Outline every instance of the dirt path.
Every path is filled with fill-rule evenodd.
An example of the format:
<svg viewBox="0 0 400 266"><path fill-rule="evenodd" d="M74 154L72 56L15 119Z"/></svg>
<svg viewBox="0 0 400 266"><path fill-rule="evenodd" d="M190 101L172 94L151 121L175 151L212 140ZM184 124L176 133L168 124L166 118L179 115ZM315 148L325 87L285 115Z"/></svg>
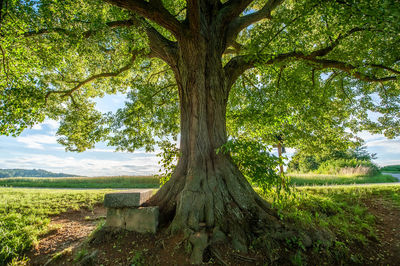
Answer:
<svg viewBox="0 0 400 266"><path fill-rule="evenodd" d="M375 197L365 202L369 210L376 218L377 237L380 241L377 247L376 254L368 260L371 260L371 265L400 265L400 207L394 206L390 200L382 198Z"/></svg>
<svg viewBox="0 0 400 266"><path fill-rule="evenodd" d="M106 213L106 209L102 206L96 206L92 211L88 210L82 210L63 213L52 218L50 225L51 230L41 239L36 247L26 255L30 258L30 265L45 265L51 257L60 252L70 253L85 240L90 233L96 228L97 224L101 218L105 217Z"/></svg>

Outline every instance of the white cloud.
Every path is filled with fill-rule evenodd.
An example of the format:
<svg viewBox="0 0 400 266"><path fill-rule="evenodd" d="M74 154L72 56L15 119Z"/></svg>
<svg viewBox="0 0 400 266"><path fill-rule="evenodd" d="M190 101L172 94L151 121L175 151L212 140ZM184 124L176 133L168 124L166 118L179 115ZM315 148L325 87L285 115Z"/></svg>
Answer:
<svg viewBox="0 0 400 266"><path fill-rule="evenodd" d="M40 124L35 124L34 127L33 125L31 129L34 130L42 130L42 125Z"/></svg>
<svg viewBox="0 0 400 266"><path fill-rule="evenodd" d="M88 152L103 152L112 153L116 151L113 149L97 148L92 149L88 150Z"/></svg>
<svg viewBox="0 0 400 266"><path fill-rule="evenodd" d="M18 142L23 143L25 144L27 148L35 149L39 149L43 150L44 148L43 144L47 144L49 145L53 144L57 144L57 139L55 136L40 134L34 134L36 135L21 136L17 137L16 140Z"/></svg>
<svg viewBox="0 0 400 266"><path fill-rule="evenodd" d="M3 162L2 167L7 168L39 168L55 172L61 172L79 175L90 176L124 175L151 175L156 173L159 169L158 162L158 158L155 156L144 155L146 156L133 155L127 158L120 160L79 158L72 156L65 157L61 156L42 154L32 154L28 156L19 156L12 159L8 159Z"/></svg>
<svg viewBox="0 0 400 266"><path fill-rule="evenodd" d="M380 166L393 165L400 165L400 159L394 159L392 160L385 160L384 162L380 162L379 164Z"/></svg>
<svg viewBox="0 0 400 266"><path fill-rule="evenodd" d="M58 128L60 123L59 122L59 121L54 120L50 119L46 119L43 123L43 125L45 125L49 127L49 128L53 130Z"/></svg>
<svg viewBox="0 0 400 266"><path fill-rule="evenodd" d="M367 131L362 131L357 134L357 136L361 138L366 142L368 142L376 140L384 140L386 139L383 135L379 134L372 134Z"/></svg>
<svg viewBox="0 0 400 266"><path fill-rule="evenodd" d="M400 140L392 139L393 140L385 139L380 139L378 140L370 141L366 143L366 146L369 148L373 148L375 149L379 148L384 149L384 152L387 153L391 153L400 154Z"/></svg>

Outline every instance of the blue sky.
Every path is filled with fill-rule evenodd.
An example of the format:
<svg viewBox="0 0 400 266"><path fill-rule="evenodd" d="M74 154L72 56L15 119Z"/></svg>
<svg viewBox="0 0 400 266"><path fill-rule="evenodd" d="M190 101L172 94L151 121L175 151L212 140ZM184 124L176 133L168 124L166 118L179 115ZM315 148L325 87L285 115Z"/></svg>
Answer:
<svg viewBox="0 0 400 266"><path fill-rule="evenodd" d="M100 143L94 149L81 153L66 152L63 146L57 143L57 138L55 135L58 125L57 121L47 120L45 122L30 129L25 130L19 137L12 137L0 136L0 168L4 168L43 169L54 172L61 172L80 175L89 176L130 175L148 175L157 173L159 169L157 151L153 153L146 153L143 151L137 151L133 153L121 152L114 152L113 148ZM400 164L400 139L388 140L381 135L374 135L364 132L360 136L365 140L369 152L376 153L378 158L375 162L381 166L391 164ZM103 112L114 111L123 105L125 99L123 95L119 94L105 97L97 100L97 108Z"/></svg>
<svg viewBox="0 0 400 266"><path fill-rule="evenodd" d="M57 143L57 137L55 134L58 127L58 122L53 120L47 120L43 123L35 126L31 129L27 129L18 137L14 137L0 136L0 168L43 169L54 172L61 172L79 175L90 176L133 175L148 175L157 173L159 169L157 151L153 153L148 153L139 150L133 153L121 152L114 152L114 148L106 146L104 143L98 143L94 149L82 153L66 152L63 146ZM123 106L125 98L124 95L119 94L105 97L96 101L97 109L103 112L113 111Z"/></svg>

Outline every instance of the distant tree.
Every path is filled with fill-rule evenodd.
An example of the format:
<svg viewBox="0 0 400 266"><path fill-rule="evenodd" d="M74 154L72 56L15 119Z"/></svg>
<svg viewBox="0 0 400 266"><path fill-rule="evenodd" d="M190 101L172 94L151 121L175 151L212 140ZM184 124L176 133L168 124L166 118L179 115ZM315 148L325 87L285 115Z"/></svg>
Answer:
<svg viewBox="0 0 400 266"><path fill-rule="evenodd" d="M25 128L42 121L46 117L62 120L59 130L60 141L69 150L82 151L93 146L98 141L104 140L119 148L131 151L140 147L152 149L159 139L180 134L180 159L171 178L148 203L160 206L162 222L168 223L171 232L187 232L193 245L192 262L199 263L212 235L224 233L236 249L245 251L260 231L277 222L273 216L269 205L255 192L227 153L215 153L227 140L226 117L228 101L235 92L233 86L245 72L265 81L269 88L279 92L278 81L287 76L293 77L293 92L286 94L296 99L296 93L307 95L317 92L330 104L340 93L353 103L343 110L353 113L348 124L358 122L361 128L383 133L392 137L400 134L399 103L399 34L400 7L395 0L360 1L340 0L285 0L164 0L52 1L48 0L28 1L1 0L0 5L1 44L0 113L0 133L17 135ZM102 95L129 91L129 100L125 109L107 117L96 110L93 99ZM368 120L366 109L381 114L377 122ZM308 89L300 84L309 80L314 85ZM313 104L306 104L303 108L313 110ZM336 83L334 87L324 86L327 82Z"/></svg>
<svg viewBox="0 0 400 266"><path fill-rule="evenodd" d="M74 177L77 175L73 175L61 173L53 173L45 170L39 169L0 169L0 178L15 177Z"/></svg>
<svg viewBox="0 0 400 266"><path fill-rule="evenodd" d="M364 146L362 142L354 142L352 148L346 149L338 149L334 147L322 149L318 152L313 152L311 153L307 150L298 150L292 157L288 165L288 172L299 172L306 173L318 170L323 173L331 168L337 168L332 170L340 171L338 168L364 166L374 168L371 170L375 173L378 169L371 160L376 159L376 154L372 154L367 151L366 146Z"/></svg>

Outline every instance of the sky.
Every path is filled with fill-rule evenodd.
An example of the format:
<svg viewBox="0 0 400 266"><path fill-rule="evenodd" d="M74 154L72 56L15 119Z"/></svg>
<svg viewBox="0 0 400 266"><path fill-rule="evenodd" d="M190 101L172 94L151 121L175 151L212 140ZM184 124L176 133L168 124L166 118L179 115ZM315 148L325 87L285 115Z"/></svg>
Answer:
<svg viewBox="0 0 400 266"><path fill-rule="evenodd" d="M139 150L133 153L123 152L114 152L114 148L106 146L104 143L97 144L95 148L81 153L70 152L66 152L63 146L57 143L57 137L55 134L58 127L58 122L53 120L45 120L44 123L36 125L33 128L25 130L20 136L14 137L0 136L0 168L38 169L42 169L53 172L59 172L84 176L108 176L131 175L150 175L158 173L159 169L157 151L149 153ZM400 139L389 140L381 135L372 135L366 132L362 132L359 136L365 140L367 148L370 153L376 153L378 158L374 161L380 166L395 164L400 164ZM103 112L114 111L123 106L125 99L124 95L118 94L105 97L97 100L97 109ZM287 155L291 155L294 151L289 149Z"/></svg>
<svg viewBox="0 0 400 266"><path fill-rule="evenodd" d="M150 153L139 150L132 153L124 152L114 152L114 148L106 146L104 143L98 143L95 148L81 153L71 152L66 152L64 146L57 143L57 138L56 133L59 123L53 120L45 120L44 123L36 125L30 129L26 129L19 137L14 137L0 136L0 168L37 169L42 169L53 172L59 173L59 172L84 176L109 176L132 175L150 175L158 173L159 169L157 151ZM119 94L106 96L104 98L96 100L96 105L97 109L103 112L114 111L123 106L125 99L124 95Z"/></svg>

